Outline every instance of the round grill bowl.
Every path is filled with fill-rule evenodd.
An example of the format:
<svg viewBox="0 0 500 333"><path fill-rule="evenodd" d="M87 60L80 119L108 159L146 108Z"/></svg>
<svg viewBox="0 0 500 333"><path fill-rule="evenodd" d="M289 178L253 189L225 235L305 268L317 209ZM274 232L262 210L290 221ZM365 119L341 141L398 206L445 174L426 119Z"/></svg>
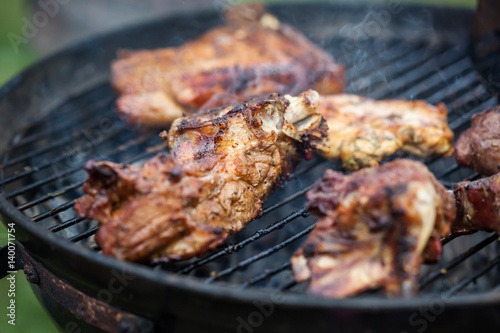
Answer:
<svg viewBox="0 0 500 333"><path fill-rule="evenodd" d="M78 160L72 165L50 161L77 147L83 134L77 130L95 128L94 120L111 120L115 130L113 137L90 152L88 158L108 158L111 150L127 143L134 136L147 138L143 142L119 152L115 160L120 163L159 143L155 135L133 132L118 120L113 110L113 94L109 86L109 66L119 48L150 48L178 45L220 23L217 9L213 12L192 13L147 23L87 40L40 62L16 77L0 90L0 113L5 125L0 134L0 148L3 153L2 176L3 194L0 198L0 207L3 224L15 223L16 235L35 289L45 303L50 298L75 316L74 321L65 316L55 319L64 330L89 318L89 311L75 311L75 304L67 304L67 295L59 295L51 289L60 284L69 285L92 299L92 303L81 302L77 305L86 308L101 303L145 319L159 331L182 332L310 332L378 332L467 331L472 330L497 331L500 326L500 298L498 272L499 248L495 238L473 254L479 258L456 265L457 275L431 286L421 297L409 299L387 299L375 293L366 293L357 297L338 300L309 296L291 282L289 268L281 267L303 240L304 235L262 261L245 266L241 262L281 243L314 223L316 219L301 211L293 215L292 211L303 204L303 196L282 200L306 188L328 167L337 167L318 158L298 168L297 174L270 198L268 207L275 202L278 206L229 242L237 243L291 214L301 221L288 223L242 249L195 270L189 275L171 272L181 267L152 267L114 260L97 252L91 239L96 225L86 221L61 233L48 231L65 220L64 214L71 214L71 202L82 190L77 186L66 194L20 209L24 205L84 179L85 173L68 169L78 167ZM472 11L434 7L408 6L393 7L341 4L312 4L272 6L271 10L284 22L295 26L346 66L349 85L346 91L376 98L422 98L432 102L444 100L450 109L450 126L458 133L467 127L471 115L498 102L483 85L467 55L467 33ZM446 185L476 175L455 166L452 159L429 160L429 166ZM493 237L485 233L454 240L445 247L444 265L482 240ZM210 269L221 271L239 265L246 269L214 282L210 281ZM27 172L26 176L5 182L17 172ZM114 329L125 332L129 326L123 325ZM442 266L422 269L431 273ZM106 326L98 322L84 328ZM264 274L262 281L251 280ZM368 36L365 31L379 31Z"/></svg>

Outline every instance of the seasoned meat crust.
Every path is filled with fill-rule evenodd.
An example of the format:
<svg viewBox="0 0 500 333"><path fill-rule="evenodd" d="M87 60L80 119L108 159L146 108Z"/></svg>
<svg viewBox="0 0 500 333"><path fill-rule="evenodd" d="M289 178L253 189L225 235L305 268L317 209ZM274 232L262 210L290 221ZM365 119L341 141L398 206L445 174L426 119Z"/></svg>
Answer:
<svg viewBox="0 0 500 333"><path fill-rule="evenodd" d="M500 232L500 173L490 177L471 182L467 181L461 182L454 186L453 190L456 200L457 214L457 218L452 227L452 232L456 235L473 233L479 230Z"/></svg>
<svg viewBox="0 0 500 333"><path fill-rule="evenodd" d="M462 133L458 139L455 146L455 157L458 164L464 166L474 169L477 172L486 175L492 175L500 172L500 106L495 106L475 115L471 119L471 127Z"/></svg>
<svg viewBox="0 0 500 333"><path fill-rule="evenodd" d="M400 150L423 158L440 155L448 156L452 154L452 145L453 133L447 125L447 108L441 103L436 106L430 105L423 101L411 101L397 100L377 101L354 95L338 94L340 95L322 96L319 111L327 121L329 129L327 139L325 143L329 150L325 157L331 159L341 159L344 169L355 170L365 167L375 166L384 158Z"/></svg>
<svg viewBox="0 0 500 333"><path fill-rule="evenodd" d="M391 162L381 166L364 169L347 176L335 171L328 170L306 195L308 208L322 217L315 228L291 260L295 279L300 282L309 280L308 293L335 298L341 298L351 296L368 289L383 288L391 296L410 296L417 293L418 285L417 280L421 264L424 260L434 262L439 259L441 252L440 238L449 234L450 226L456 215L454 199L436 179L423 163L403 159Z"/></svg>
<svg viewBox="0 0 500 333"><path fill-rule="evenodd" d="M112 65L112 85L119 95L117 103L118 111L127 122L155 127L165 127L184 113L190 114L200 109L208 109L223 106L234 105L250 98L276 92L296 95L308 89L314 89L323 94L337 93L343 91L344 81L343 67L335 63L333 58L310 42L304 35L286 24L281 23L273 16L267 13L261 5L253 4L234 7L226 16L226 23L210 30L195 40L189 41L179 47L170 47L156 50L122 51Z"/></svg>
<svg viewBox="0 0 500 333"><path fill-rule="evenodd" d="M263 202L281 180L289 174L304 155L310 156L312 147L323 138L326 132L322 118L316 112L319 96L315 91L308 91L297 97L273 95L236 106L213 110L176 120L168 134L168 141L171 157L164 154L153 158L142 167L128 167L110 162L88 162L85 168L89 175L84 187L85 196L76 202L75 208L79 216L97 219L101 224L96 236L96 240L104 253L119 259L142 262L187 259L213 249L225 240L227 236L244 228L247 222L261 215Z"/></svg>

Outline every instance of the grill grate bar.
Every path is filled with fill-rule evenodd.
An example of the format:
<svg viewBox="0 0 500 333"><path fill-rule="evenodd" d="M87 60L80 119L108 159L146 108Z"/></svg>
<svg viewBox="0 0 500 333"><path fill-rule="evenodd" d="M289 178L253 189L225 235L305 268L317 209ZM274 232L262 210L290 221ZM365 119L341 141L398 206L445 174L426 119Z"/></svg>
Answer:
<svg viewBox="0 0 500 333"><path fill-rule="evenodd" d="M70 127L74 122L79 121L79 125L83 128L85 128L87 123L95 121L95 113L99 114L99 119L102 119L102 117L109 114L113 114L112 110L109 106L114 99L114 97L110 97L89 106L85 114L85 118L81 119L83 117L78 117L74 119L67 119L66 121L62 121L58 120L53 126L44 131L40 131L36 133L24 137L13 145L6 148L6 152L11 152L26 145L45 138L57 131Z"/></svg>
<svg viewBox="0 0 500 333"><path fill-rule="evenodd" d="M73 95L68 95L66 99L53 109L56 110L33 120L28 128L29 129L40 124L49 122L52 123L54 119L66 118L74 115L73 113L69 112L82 107L87 106L94 101L105 98L113 93L113 90L107 81L98 84L84 92Z"/></svg>
<svg viewBox="0 0 500 333"><path fill-rule="evenodd" d="M288 238L284 241L275 246L270 248L244 260L233 266L223 270L211 276L204 281L207 283L209 283L221 278L229 275L239 270L243 269L253 263L271 255L280 250L289 244L310 233L315 227L316 222L308 227Z"/></svg>
<svg viewBox="0 0 500 333"><path fill-rule="evenodd" d="M445 177L451 173L458 170L461 167L455 162L453 162L453 164L442 172L436 175L436 178L441 179Z"/></svg>
<svg viewBox="0 0 500 333"><path fill-rule="evenodd" d="M87 106L89 103L89 101L93 101L98 100L104 98L112 93L112 90L108 82L104 82L91 89L87 91L72 97L70 97L64 102L60 106L56 107L53 111L41 117L34 120L28 126L24 128L25 133L26 132L44 123L53 123L54 119L58 120L62 118L66 118L70 116L74 116L74 113L68 113L68 111L77 110L81 107ZM100 98L99 95L104 95Z"/></svg>
<svg viewBox="0 0 500 333"><path fill-rule="evenodd" d="M461 96L462 93L466 92L470 89L469 87L473 86L477 81L477 74L470 67L467 71L468 73L463 76L459 76L454 78L455 82L446 82L445 91L441 90L438 90L433 93L425 98L429 103L435 104L439 102L449 103L458 96Z"/></svg>
<svg viewBox="0 0 500 333"><path fill-rule="evenodd" d="M66 144L70 143L75 139L73 138L64 138L54 142L48 146L34 150L28 153L15 158L11 159L7 161L2 165L0 165L0 168L5 168L14 165L42 154L54 149L58 148Z"/></svg>
<svg viewBox="0 0 500 333"><path fill-rule="evenodd" d="M411 48L403 48L397 43L384 52L378 52L370 58L374 60L367 67L363 68L357 63L350 63L347 67L346 81L349 82L349 87L355 86L357 82L361 82L363 77L369 76L369 75L386 68L390 68L393 63L402 59L413 53L415 49ZM423 48L425 44L420 43L417 49Z"/></svg>
<svg viewBox="0 0 500 333"><path fill-rule="evenodd" d="M294 287L298 284L296 281L291 281L281 288L280 289L281 292L284 292L289 290Z"/></svg>
<svg viewBox="0 0 500 333"><path fill-rule="evenodd" d="M82 169L86 163L83 163L75 167L66 170L31 184L9 193L4 195L8 199L10 199L26 192L34 189L40 186L51 182L57 179L79 171L83 171ZM142 144L151 137L143 136L136 139L132 139L122 146L118 146L118 148L110 152L110 155L115 155L113 154L119 153L132 146Z"/></svg>
<svg viewBox="0 0 500 333"><path fill-rule="evenodd" d="M436 68L436 61L438 64L445 63L453 63L460 60L463 56L462 54L458 54L453 51L447 51L439 55L439 59L435 59L436 55L435 54L430 57L426 57L423 61L419 61L417 66L402 69L393 74L389 74L387 77L396 78L392 80L388 80L388 84L380 86L370 93L370 97L377 99L383 99L402 92L406 89L416 84L420 81L423 80L434 73Z"/></svg>
<svg viewBox="0 0 500 333"><path fill-rule="evenodd" d="M457 119L453 121L449 124L449 126L452 130L456 130L457 129L465 124L470 121L471 117L478 112L483 110L496 104L496 102L495 98L491 98L475 107L470 110L466 111L465 113L461 114L460 118ZM473 101L475 100L474 96L472 99L467 102Z"/></svg>
<svg viewBox="0 0 500 333"><path fill-rule="evenodd" d="M443 101L443 97L450 95L444 95L439 86L443 84L448 85L450 81L455 81L460 78L461 81L464 73L471 73L472 69L470 66L470 60L466 57L462 57L455 63L451 63L433 74L429 77L422 81L417 85L412 86L405 94L412 99L425 99L426 96L434 91L439 90L441 93L441 101ZM397 97L404 97L402 94Z"/></svg>
<svg viewBox="0 0 500 333"><path fill-rule="evenodd" d="M482 176L478 173L476 172L472 174L467 178L467 179L471 181L473 181L478 179Z"/></svg>
<svg viewBox="0 0 500 333"><path fill-rule="evenodd" d="M379 98L376 93L386 92L391 94L392 92L389 87L391 82L390 78L395 78L395 80L404 81L399 77L408 78L409 74L424 68L429 67L429 62L432 62L436 56L443 56L441 55L447 51L441 49L439 50L432 50L432 52L427 52L423 50L418 53L420 57L416 56L416 53L411 53L406 57L400 60L396 63L389 64L386 71L381 71L379 75L374 76L374 80L370 80L369 85L369 94L371 98ZM389 85L383 84L389 82ZM417 77L422 78L422 75ZM414 75L410 75L412 78Z"/></svg>
<svg viewBox="0 0 500 333"><path fill-rule="evenodd" d="M17 208L23 210L34 206L61 195L69 190L78 188L83 185L85 181L84 180L79 182L69 185L62 189L54 193L51 193L44 196L35 200L22 205ZM38 222L46 218L55 215L53 212L57 211L57 213L67 209L62 209L64 204L57 207L52 208L49 212L43 213L31 218L33 222ZM125 163L133 163L151 154L156 150L160 150L164 145L160 145L150 150L138 155L131 159ZM48 214L52 212L54 214Z"/></svg>
<svg viewBox="0 0 500 333"><path fill-rule="evenodd" d="M441 239L442 246L444 246L459 236L455 234L451 234Z"/></svg>
<svg viewBox="0 0 500 333"><path fill-rule="evenodd" d="M323 164L328 162L328 161L321 158L318 158L316 162L317 163L311 163L303 168L300 169L291 174L289 178L291 179L296 178L301 175L312 170L313 169Z"/></svg>
<svg viewBox="0 0 500 333"><path fill-rule="evenodd" d="M123 163L125 165L129 165L146 158L151 155L156 154L163 150L167 149L166 143L163 142L155 146L149 148L144 152L139 154Z"/></svg>
<svg viewBox="0 0 500 333"><path fill-rule="evenodd" d="M420 287L423 288L441 277L447 274L447 272L455 267L488 245L499 239L498 238L498 235L495 234L485 239L445 264L443 267L437 270L430 273L426 276L421 279L420 283Z"/></svg>
<svg viewBox="0 0 500 333"><path fill-rule="evenodd" d="M430 54L426 55L424 50L422 50L422 57L415 57L415 53L411 53L397 62L398 66L395 66L394 63L389 63L385 66L388 70L384 71L379 68L375 74L367 77L361 77L353 82L352 86L357 88L356 93L367 94L372 98L378 98L373 94L378 91L388 91L385 84L388 78L397 77L412 70L412 69L417 68L427 61L432 61L433 57L444 51L434 51Z"/></svg>
<svg viewBox="0 0 500 333"><path fill-rule="evenodd" d="M283 200L271 206L264 209L262 215L265 215L270 212L275 210L280 207L304 195L312 186L312 185L309 186L296 192L295 194L291 195Z"/></svg>
<svg viewBox="0 0 500 333"><path fill-rule="evenodd" d="M438 175L437 174L436 178L441 179L458 170L460 167L455 161L454 164ZM477 179L481 176L479 173L475 172L471 173L466 179L470 181ZM449 183L441 180L442 183L451 185L448 187L452 187L457 184L456 183L456 182Z"/></svg>
<svg viewBox="0 0 500 333"><path fill-rule="evenodd" d="M54 193L50 193L42 197L27 203L17 206L18 209L22 211L42 203L46 201L57 197L64 194L68 191L79 188L83 185L85 181L79 181L79 182L69 185L58 191Z"/></svg>
<svg viewBox="0 0 500 333"><path fill-rule="evenodd" d="M464 114L477 107L480 102L484 102L493 97L491 93L489 93L487 89L481 81L477 78L469 82L464 82L462 89L462 93L457 95L453 100L454 104L458 110L463 109L466 111L461 112L460 115Z"/></svg>
<svg viewBox="0 0 500 333"><path fill-rule="evenodd" d="M459 282L449 290L446 292L446 296L451 296L457 293L458 293L467 287L468 285L487 273L489 271L496 266L500 264L500 255L491 261L491 262L478 272L470 276L465 278Z"/></svg>
<svg viewBox="0 0 500 333"><path fill-rule="evenodd" d="M343 38L335 37L324 45L320 45L323 49L331 54L333 58L338 60L343 59L343 64L346 69L359 65L361 59L379 60L381 61L386 60L389 56L400 53L404 51L408 52L408 48L402 47L401 43L394 40L384 43L377 43L373 44L373 47L365 48L361 54L357 52L348 56L345 49L337 46L343 43ZM371 68L374 66L371 62L367 68ZM348 82L353 77L349 77L346 81Z"/></svg>
<svg viewBox="0 0 500 333"><path fill-rule="evenodd" d="M48 229L48 230L53 232L57 232L74 225L86 220L85 218L74 217L62 223L49 228Z"/></svg>
<svg viewBox="0 0 500 333"><path fill-rule="evenodd" d="M198 260L186 266L181 268L176 271L181 274L186 274L197 268L225 255L241 250L242 248L251 243L274 231L278 230L284 227L285 225L299 217L307 217L309 214L305 207L292 213L283 219L277 222L266 228L261 229L256 232L251 236L242 241L232 245L229 245L223 249L208 256L204 258Z"/></svg>
<svg viewBox="0 0 500 333"><path fill-rule="evenodd" d="M40 164L35 166L25 167L23 171L19 173L15 174L0 181L0 185L3 185L33 174L37 172L53 165L61 162L66 159L73 157L80 153L77 147L73 147L71 151L63 154L53 159L44 162ZM114 137L123 133L126 127L122 127L121 130L115 132L107 137L103 137L103 142L111 139Z"/></svg>
<svg viewBox="0 0 500 333"><path fill-rule="evenodd" d="M451 190L455 186L455 182L450 182L442 180L440 180L440 182L446 189L450 189Z"/></svg>
<svg viewBox="0 0 500 333"><path fill-rule="evenodd" d="M241 284L241 288L246 288L253 285L265 280L269 278L274 275L291 268L291 264L290 262L286 262L274 268L265 270L265 271L244 282Z"/></svg>
<svg viewBox="0 0 500 333"><path fill-rule="evenodd" d="M74 199L57 207L50 210L50 211L39 214L31 218L32 223L33 222L39 222L44 219L58 214L59 213L67 210L73 207L75 202L78 199Z"/></svg>
<svg viewBox="0 0 500 333"><path fill-rule="evenodd" d="M82 233L74 236L68 239L71 242L77 242L89 237L93 235L97 232L98 228L99 227L94 227Z"/></svg>
<svg viewBox="0 0 500 333"><path fill-rule="evenodd" d="M78 139L84 137L84 133L81 131L74 135L68 136L58 140L56 140L50 144L41 148L34 150L20 156L14 158L7 161L2 165L0 165L0 168L4 168L15 165L22 162L61 147L67 144L70 144L74 142ZM121 129L125 128L125 124L121 123L118 125Z"/></svg>
<svg viewBox="0 0 500 333"><path fill-rule="evenodd" d="M63 154L55 159L48 162L43 163L38 166L31 166L26 168L21 172L5 178L2 180L0 180L0 185L4 185L10 183L26 176L28 176L52 165L56 163L58 163L67 158L71 155L74 155L72 154Z"/></svg>
<svg viewBox="0 0 500 333"><path fill-rule="evenodd" d="M461 78L452 86L452 92L446 95L439 94L437 93L433 95L428 99L436 101L442 101L447 104L451 104L451 116L454 113L459 112L459 116L460 115L466 112L461 112L460 108L464 108L465 104L466 103L462 101L465 100L470 96L475 97L470 93L473 91L477 91L475 90L482 87L482 86L475 76L467 80L467 75L465 78Z"/></svg>
<svg viewBox="0 0 500 333"><path fill-rule="evenodd" d="M485 71L486 70L493 68L498 61L498 57L500 56L500 50L495 50L487 55L482 57L480 62L476 64L476 70L480 73ZM493 72L490 72L488 77L484 79L489 80L489 83L493 85L498 83L494 82Z"/></svg>
<svg viewBox="0 0 500 333"><path fill-rule="evenodd" d="M18 189L5 195L6 199L11 199L17 196L25 193L38 187L51 182L55 180L59 179L67 175L81 171L84 164L81 165L76 167L70 168L66 170L44 179Z"/></svg>

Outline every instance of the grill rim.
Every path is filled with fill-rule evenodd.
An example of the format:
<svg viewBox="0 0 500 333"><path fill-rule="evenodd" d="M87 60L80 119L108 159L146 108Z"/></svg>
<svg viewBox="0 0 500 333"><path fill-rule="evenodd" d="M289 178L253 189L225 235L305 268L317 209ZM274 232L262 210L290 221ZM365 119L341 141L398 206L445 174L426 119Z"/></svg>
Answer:
<svg viewBox="0 0 500 333"><path fill-rule="evenodd" d="M133 282L136 296L144 292L137 281L161 286L166 292L173 290L179 293L230 304L241 303L248 304L253 301L269 301L268 288L236 289L232 286L223 283L205 284L198 279L164 271L158 272L148 267L128 262L120 261L94 252L89 249L62 239L41 226L37 226L2 195L0 195L0 210L4 218L3 223L15 222L16 226L16 235L23 248L47 268L73 286L89 295L94 295L108 283L111 270L134 272L137 280ZM289 308L302 309L315 309L328 311L333 309L344 310L349 309L375 313L384 310L407 310L412 311L419 307L428 305L432 296L407 299L386 299L368 297L343 299L330 299L302 294L283 293L283 305ZM19 86L34 72L60 58L74 57L76 53L89 47L78 43L38 62L9 81L0 91L0 101ZM446 306L452 308L460 308L473 305L496 306L500 305L500 293L491 292L458 295ZM161 19L153 22L141 23L125 29L120 29L94 37L91 41L97 44L117 34L126 34L139 28L146 28L166 19ZM131 293L117 294L111 304L118 305L125 310L129 310L138 313L137 308L127 298ZM58 253L64 254L64 259L84 259L85 264L77 264L79 270L69 271L67 265ZM337 8L368 6L364 3L357 4L326 4ZM466 9L451 9L447 7L436 7L436 9L445 9L470 15L473 11ZM86 264L91 263L97 274L89 274ZM150 306L138 312L146 315L153 312ZM435 8L422 5L413 5L407 7L431 9ZM153 304L151 297L146 299L148 304ZM316 6L320 3L314 3L307 6ZM190 12L184 17L190 17ZM81 276L87 276L82 281ZM107 274L102 274L104 269ZM175 15L182 18L183 15Z"/></svg>
<svg viewBox="0 0 500 333"><path fill-rule="evenodd" d="M42 240L48 242L42 245L51 247L55 250L63 250L70 254L94 261L98 264L106 266L112 269L138 272L144 278L149 279L153 282L164 282L165 286L177 288L188 293L193 292L206 296L216 296L213 298L226 298L236 300L258 300L263 301L269 299L269 294L264 291L271 289L258 287L251 290L240 290L223 283L206 284L196 278L165 271L156 271L149 267L131 262L122 261L94 252L88 248L71 242L54 234L46 229L33 223L2 196L0 196L0 207L4 216L9 220L19 225L17 219L28 225L23 227L29 236L38 237L34 240ZM423 297L386 299L378 297L371 297L338 299L324 298L312 295L284 293L284 298L289 298L286 303L291 306L308 307L345 308L372 310L400 308L407 309L413 309L418 306L427 305L429 300L436 295L428 295ZM457 296L457 301L451 301L450 305L455 306L480 304L485 305L500 305L500 294L491 291ZM28 252L43 264L47 262L38 254L28 250ZM22 247L27 250L23 243L33 241L28 238L21 242ZM372 305L377 305L378 309L374 309ZM52 265L46 265L49 270Z"/></svg>

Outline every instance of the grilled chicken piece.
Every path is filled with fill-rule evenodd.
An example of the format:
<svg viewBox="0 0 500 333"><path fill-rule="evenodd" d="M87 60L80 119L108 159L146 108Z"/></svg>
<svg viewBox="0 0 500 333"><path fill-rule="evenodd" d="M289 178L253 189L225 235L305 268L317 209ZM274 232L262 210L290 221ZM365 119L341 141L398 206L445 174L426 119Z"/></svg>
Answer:
<svg viewBox="0 0 500 333"><path fill-rule="evenodd" d="M464 166L469 167L482 174L487 175L493 175L500 172L500 106L495 106L475 115L471 119L471 127L462 133L458 139L455 146L455 157L458 164Z"/></svg>
<svg viewBox="0 0 500 333"><path fill-rule="evenodd" d="M459 235L464 234L469 234L479 230L500 232L500 172L499 174L472 182L468 181L464 181L457 184L453 189L456 200L457 214L457 219L452 226L452 233Z"/></svg>
<svg viewBox="0 0 500 333"><path fill-rule="evenodd" d="M308 91L297 97L273 95L236 106L217 109L191 116L177 119L168 134L168 140L171 156L160 155L150 160L142 167L129 167L109 162L88 162L86 167L89 177L84 186L85 196L76 202L75 208L79 216L97 219L101 224L96 236L96 240L104 253L119 259L141 262L187 259L213 249L224 241L227 236L244 228L247 222L261 215L263 202L282 179L288 175L302 158L311 154L312 145L322 140L326 132L322 118L316 111L319 97L315 91Z"/></svg>
<svg viewBox="0 0 500 333"><path fill-rule="evenodd" d="M304 35L291 27L279 22L275 17L265 12L263 5L253 4L234 7L226 16L226 24L212 29L197 39L180 46L154 50L129 51L121 52L112 65L112 85L120 96L117 102L118 111L127 122L156 127L165 127L184 113L190 114L200 109L207 109L236 104L253 97L275 92L297 94L308 89L314 89L323 94L337 93L343 91L344 81L343 67L335 63L333 58L310 42Z"/></svg>
<svg viewBox="0 0 500 333"><path fill-rule="evenodd" d="M399 100L377 101L354 95L340 95L323 96L318 110L326 120L329 128L328 137L325 143L329 150L325 157L331 159L341 159L343 168L353 170L376 165L384 158L400 150L421 157L425 158L435 155L443 155L448 156L452 154L452 145L453 133L447 125L447 109L441 102L436 106L429 105L423 101L407 101Z"/></svg>
<svg viewBox="0 0 500 333"><path fill-rule="evenodd" d="M348 176L329 169L306 195L308 208L322 217L310 235L291 260L295 279L299 282L309 280L308 293L335 298L341 298L351 296L368 289L383 288L391 296L411 296L418 292L417 279L422 262L426 260L438 261L441 251L440 238L449 234L451 223L456 215L454 199L436 179L423 163L401 159L377 167L364 169Z"/></svg>

